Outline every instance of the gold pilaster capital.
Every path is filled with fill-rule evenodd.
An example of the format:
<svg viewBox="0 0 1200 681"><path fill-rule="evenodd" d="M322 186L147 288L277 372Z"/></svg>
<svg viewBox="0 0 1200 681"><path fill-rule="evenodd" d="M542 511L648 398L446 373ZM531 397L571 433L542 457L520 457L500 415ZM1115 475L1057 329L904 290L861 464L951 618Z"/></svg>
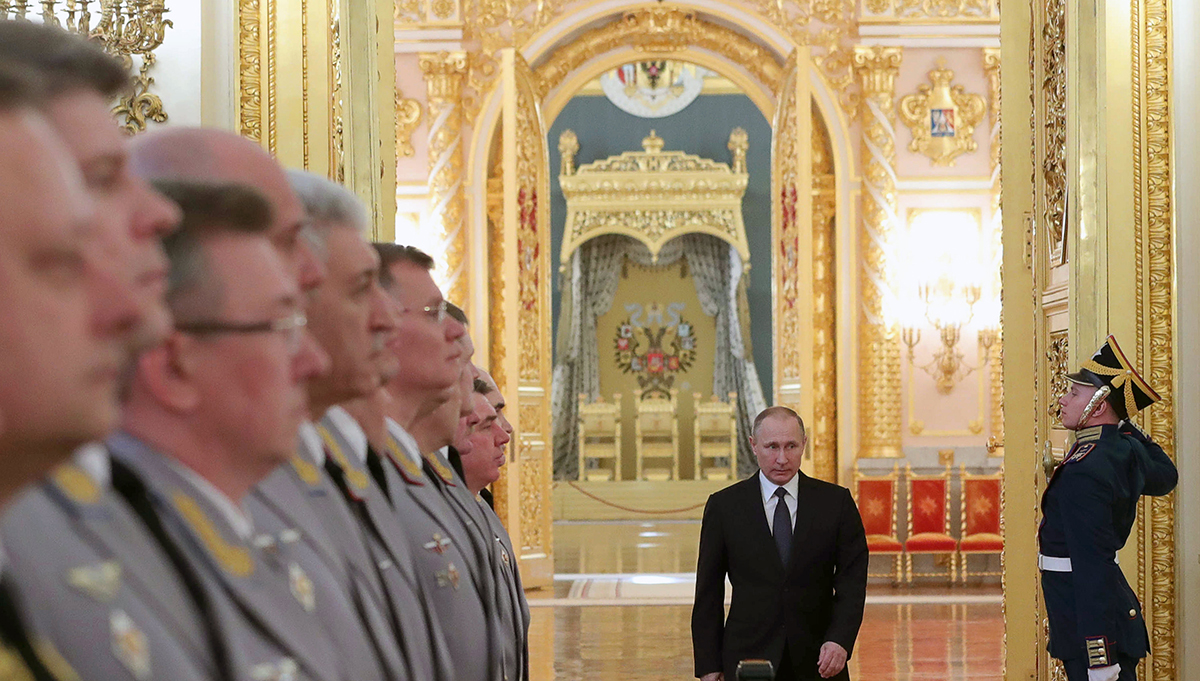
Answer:
<svg viewBox="0 0 1200 681"><path fill-rule="evenodd" d="M463 80L467 73L467 56L465 52L455 51L451 52L444 51L433 53L420 53L418 63L426 79L429 100L433 101L456 100L461 96Z"/></svg>
<svg viewBox="0 0 1200 681"><path fill-rule="evenodd" d="M894 91L894 81L903 57L902 47L868 46L859 45L854 47L851 63L855 73L858 77L865 97L889 95Z"/></svg>

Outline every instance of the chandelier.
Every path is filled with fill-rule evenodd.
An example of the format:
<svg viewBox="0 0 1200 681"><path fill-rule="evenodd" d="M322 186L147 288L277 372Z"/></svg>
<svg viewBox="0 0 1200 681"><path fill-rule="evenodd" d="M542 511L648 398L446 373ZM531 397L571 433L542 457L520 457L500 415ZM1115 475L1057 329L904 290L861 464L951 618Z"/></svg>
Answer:
<svg viewBox="0 0 1200 681"><path fill-rule="evenodd" d="M165 122L167 118L161 99L148 91L154 80L148 73L156 60L154 51L162 44L166 27L172 26L171 21L164 18L166 0L0 0L0 19L36 19L86 37L98 43L110 54L120 59L128 70L133 70L137 57L138 67L132 91L122 97L114 109L114 114L123 119L123 127L131 134L145 130L148 121Z"/></svg>

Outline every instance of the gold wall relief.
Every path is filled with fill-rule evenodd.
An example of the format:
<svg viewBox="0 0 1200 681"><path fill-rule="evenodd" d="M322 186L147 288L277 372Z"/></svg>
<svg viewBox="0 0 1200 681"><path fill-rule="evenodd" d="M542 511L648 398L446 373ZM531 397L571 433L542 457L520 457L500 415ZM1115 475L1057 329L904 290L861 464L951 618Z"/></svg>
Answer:
<svg viewBox="0 0 1200 681"><path fill-rule="evenodd" d="M330 160L331 168L329 176L336 181L344 183L345 177L344 133L344 111L342 77L340 13L339 2L330 1L328 6L329 12L327 29L328 33L328 54L330 65L328 75L331 85L331 104L329 109L330 149Z"/></svg>
<svg viewBox="0 0 1200 681"><path fill-rule="evenodd" d="M917 93L905 96L899 102L901 119L910 130L913 138L909 150L926 155L936 166L953 166L958 155L975 151L978 144L973 140L974 128L982 119L986 109L983 97L966 93L962 85L951 85L955 72L943 68L945 61L939 59L939 67L929 72L928 76L934 86L920 85Z"/></svg>
<svg viewBox="0 0 1200 681"><path fill-rule="evenodd" d="M1069 339L1068 332L1065 330L1050 332L1048 345L1045 355L1049 379L1046 406L1046 413L1055 427L1061 427L1061 409L1059 403L1060 398L1070 389L1070 383L1066 375L1071 371L1070 364Z"/></svg>
<svg viewBox="0 0 1200 681"><path fill-rule="evenodd" d="M411 142L411 136L421 121L423 112L420 102L416 99L404 98L397 88L395 96L397 153L399 157L411 157L415 152Z"/></svg>
<svg viewBox="0 0 1200 681"><path fill-rule="evenodd" d="M863 104L860 109L860 122L863 132L860 156L863 169L862 229L859 240L861 254L859 288L860 303L858 360L859 372L859 457L895 457L901 455L900 395L900 355L898 338L884 317L888 278L885 247L896 220L895 163L894 129L896 117L893 100L894 82L902 57L901 48L877 47L855 47L854 64L862 88Z"/></svg>
<svg viewBox="0 0 1200 681"><path fill-rule="evenodd" d="M993 180L992 224L995 231L995 241L999 247L998 252L1002 254L1002 228L1001 224L1002 182L1001 155L1002 150L1001 97L1001 57L999 48L983 48L982 53L985 74L989 87L989 96L988 100L991 123L989 150ZM989 451L993 453L1004 444L1004 424L1003 347L1004 341L1002 312L999 331L996 341L989 350L991 434L988 443ZM998 274L1001 282L1000 290L1003 296L1003 267Z"/></svg>
<svg viewBox="0 0 1200 681"><path fill-rule="evenodd" d="M1067 259L1065 245L1065 219L1067 212L1067 119L1066 0L1047 0L1044 8L1039 63L1041 75L1041 94L1035 99L1041 112L1034 110L1042 122L1037 132L1042 136L1040 167L1040 181L1034 185L1042 195L1041 228L1048 231L1049 266L1062 265Z"/></svg>
<svg viewBox="0 0 1200 681"><path fill-rule="evenodd" d="M1131 33L1133 84L1133 154L1135 238L1134 252L1136 277L1141 292L1136 298L1137 335L1137 361L1162 399L1143 416L1143 426L1171 457L1175 458L1174 389L1174 302L1172 174L1171 110L1170 3L1166 0L1132 0ZM1138 530L1140 541L1138 594L1144 604L1148 602L1151 655L1146 676L1153 681L1177 678L1176 653L1176 603L1175 496L1144 499Z"/></svg>
<svg viewBox="0 0 1200 681"><path fill-rule="evenodd" d="M426 78L429 114L429 157L431 172L429 180L429 220L438 227L446 248L446 297L468 311L468 282L465 272L467 245L463 227L465 223L464 158L462 95L463 82L467 71L467 55L461 52L421 53L418 63Z"/></svg>
<svg viewBox="0 0 1200 681"><path fill-rule="evenodd" d="M832 146L827 127L816 106L812 105L811 165L812 169L813 293L813 393L814 411L811 432L815 477L836 483L838 476L837 423L837 330L836 307L837 292L836 223L836 178L834 172Z"/></svg>
<svg viewBox="0 0 1200 681"><path fill-rule="evenodd" d="M860 22L865 23L910 23L927 24L933 22L976 23L997 23L1000 17L1000 0L864 0Z"/></svg>
<svg viewBox="0 0 1200 681"><path fill-rule="evenodd" d="M238 128L241 135L256 141L262 142L262 82L261 20L259 0L240 0L238 8L239 52L238 80L239 92L239 105Z"/></svg>

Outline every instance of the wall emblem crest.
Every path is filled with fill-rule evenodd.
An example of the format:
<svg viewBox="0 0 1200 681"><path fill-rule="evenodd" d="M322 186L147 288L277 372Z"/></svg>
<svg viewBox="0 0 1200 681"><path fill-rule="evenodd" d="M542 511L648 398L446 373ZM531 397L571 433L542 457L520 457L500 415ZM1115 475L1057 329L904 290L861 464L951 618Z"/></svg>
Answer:
<svg viewBox="0 0 1200 681"><path fill-rule="evenodd" d="M679 61L658 59L629 63L607 72L600 77L601 88L610 102L622 110L632 115L644 118L660 118L672 115L685 108L699 96L703 88L706 69Z"/></svg>
<svg viewBox="0 0 1200 681"><path fill-rule="evenodd" d="M966 93L962 85L951 85L955 72L944 68L945 60L939 60L939 66L928 74L933 85L921 85L916 93L901 98L899 105L901 119L910 129L913 138L908 148L929 157L936 166L953 166L958 155L975 151L978 145L973 138L975 126L979 124L986 110L984 99L981 95Z"/></svg>
<svg viewBox="0 0 1200 681"><path fill-rule="evenodd" d="M680 316L685 306L680 302L673 302L664 307L655 302L647 306L634 303L625 306L630 315L617 329L614 341L616 365L625 373L634 373L645 400L655 395L666 398L674 384L676 373L688 371L695 359L696 341L693 326Z"/></svg>

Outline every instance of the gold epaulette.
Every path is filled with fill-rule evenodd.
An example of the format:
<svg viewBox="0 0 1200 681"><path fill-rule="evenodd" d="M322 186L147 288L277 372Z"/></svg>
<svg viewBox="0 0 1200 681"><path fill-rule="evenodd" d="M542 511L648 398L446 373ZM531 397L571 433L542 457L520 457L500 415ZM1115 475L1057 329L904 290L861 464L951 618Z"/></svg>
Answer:
<svg viewBox="0 0 1200 681"><path fill-rule="evenodd" d="M448 485L455 485L453 480L454 476L453 471L440 461L435 454L429 454L424 457L436 474Z"/></svg>
<svg viewBox="0 0 1200 681"><path fill-rule="evenodd" d="M98 502L101 494L99 486L88 473L73 463L68 463L60 466L51 473L51 480L55 486L74 502L81 504L91 505Z"/></svg>
<svg viewBox="0 0 1200 681"><path fill-rule="evenodd" d="M200 539L207 550L222 568L231 574L240 577L247 577L253 574L255 566L253 557L247 548L229 544L212 523L196 501L183 492L175 491L171 496L174 506L191 529Z"/></svg>
<svg viewBox="0 0 1200 681"><path fill-rule="evenodd" d="M369 488L369 479L367 474L351 464L340 444L327 427L318 424L317 429L328 451L338 465L343 469L346 479L356 490L363 491Z"/></svg>

